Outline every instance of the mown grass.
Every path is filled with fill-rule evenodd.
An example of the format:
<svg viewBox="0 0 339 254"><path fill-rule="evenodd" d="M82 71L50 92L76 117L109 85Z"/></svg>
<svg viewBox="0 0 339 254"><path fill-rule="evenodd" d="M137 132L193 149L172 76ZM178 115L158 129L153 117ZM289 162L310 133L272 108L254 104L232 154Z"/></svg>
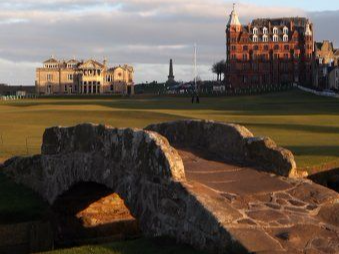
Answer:
<svg viewBox="0 0 339 254"><path fill-rule="evenodd" d="M63 250L59 250L45 253L43 254L204 254L195 250L190 247L182 245L178 245L172 241L167 242L155 240L145 239L144 238L136 240L124 242L118 242L105 245L97 246L86 246L68 249Z"/></svg>
<svg viewBox="0 0 339 254"><path fill-rule="evenodd" d="M298 91L290 91L281 93L252 96L209 98L202 98L199 105L192 105L189 98L158 97L112 98L51 98L6 102L0 102L0 162L16 155L28 155L40 153L41 141L42 134L46 127L58 125L69 126L85 122L100 123L120 127L133 127L142 128L151 123L191 118L198 119L208 119L245 125L257 136L268 136L275 140L278 144L292 150L296 158L297 163L300 168L304 168L329 163L339 162L339 100L314 96ZM0 224L25 221L39 218L44 214L47 205L28 189L16 185L0 174ZM53 254L84 253L117 253L121 254L138 253L197 253L192 250L182 247L160 247L149 240L142 239L126 243L117 243L101 246L88 246L61 251L52 252Z"/></svg>
<svg viewBox="0 0 339 254"><path fill-rule="evenodd" d="M290 91L281 93L253 96L209 98L203 98L200 105L192 105L189 98L152 97L122 98L63 98L55 98L9 102L0 102L0 161L13 156L40 153L41 137L46 127L57 125L73 125L84 122L103 123L119 127L135 127L142 128L151 123L189 118L206 119L243 124L251 130L255 135L271 137L280 145L290 149L295 155L298 166L302 168L336 161L339 162L339 100L311 95L298 91Z"/></svg>

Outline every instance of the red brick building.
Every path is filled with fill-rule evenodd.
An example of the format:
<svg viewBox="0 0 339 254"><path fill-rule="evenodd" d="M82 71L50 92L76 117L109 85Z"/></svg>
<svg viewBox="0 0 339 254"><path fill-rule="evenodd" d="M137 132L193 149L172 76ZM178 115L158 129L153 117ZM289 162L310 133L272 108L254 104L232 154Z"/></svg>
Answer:
<svg viewBox="0 0 339 254"><path fill-rule="evenodd" d="M241 87L275 85L298 83L299 84L308 85L312 85L312 66L314 47L313 30L313 26L307 18L298 18L257 19L246 25L241 24L235 9L232 10L226 31L226 42L227 46L226 63L226 83L232 87Z"/></svg>

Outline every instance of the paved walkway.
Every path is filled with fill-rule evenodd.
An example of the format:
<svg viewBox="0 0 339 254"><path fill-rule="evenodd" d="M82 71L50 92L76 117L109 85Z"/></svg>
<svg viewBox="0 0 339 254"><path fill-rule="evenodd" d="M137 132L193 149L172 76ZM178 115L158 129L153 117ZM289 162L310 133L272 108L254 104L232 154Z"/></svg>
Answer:
<svg viewBox="0 0 339 254"><path fill-rule="evenodd" d="M261 253L339 253L339 197L337 193L315 184L307 180L295 180L276 176L271 174L260 172L252 168L237 166L215 161L213 157L201 151L191 151L178 148L178 150L184 162L186 176L194 191L202 192L203 187L195 186L197 182L207 186L203 192L212 197L210 203L218 206L222 203L224 214L216 214L225 228L250 252ZM227 219L224 218L227 212Z"/></svg>

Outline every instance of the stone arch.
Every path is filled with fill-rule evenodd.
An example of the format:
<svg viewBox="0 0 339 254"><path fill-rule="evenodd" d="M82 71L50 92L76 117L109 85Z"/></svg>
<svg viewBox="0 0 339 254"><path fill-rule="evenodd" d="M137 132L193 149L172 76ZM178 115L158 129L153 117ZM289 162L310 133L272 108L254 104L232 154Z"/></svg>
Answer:
<svg viewBox="0 0 339 254"><path fill-rule="evenodd" d="M7 176L16 182L31 188L51 204L55 201L58 196L66 191L75 184L81 182L94 182L108 187L122 198L130 212L137 220L143 234L150 237L165 236L174 238L180 243L190 244L198 249L210 251L212 253L224 253L228 250L236 248L242 254L244 250L241 244L231 237L230 233L225 227L225 218L235 219L239 216L213 192L199 183L190 183L186 181L183 163L176 149L171 146L166 138L154 132L136 129L118 129L101 125L84 124L67 128L55 127L47 129L43 136L42 154L30 157L15 157L5 162L2 168ZM223 211L225 215L220 217L219 211ZM221 209L214 209L220 204Z"/></svg>
<svg viewBox="0 0 339 254"><path fill-rule="evenodd" d="M116 239L123 239L131 237L140 236L140 230L137 219L132 216L130 210L125 204L124 200L116 193L102 184L98 184L91 182L81 182L73 186L62 194L58 196L49 210L49 220L52 226L54 233L54 245L58 248L64 248L82 243L86 244L92 239L96 239L100 244L100 240L106 241L107 238Z"/></svg>
<svg viewBox="0 0 339 254"><path fill-rule="evenodd" d="M185 176L183 163L176 150L171 147L166 139L158 134L142 130L124 129L115 129L100 125L85 124L67 128L54 127L47 129L43 136L42 154L29 158L16 158L11 161L7 162L9 175L13 175L18 182L32 188L51 204L60 195L76 184L82 182L92 182L106 186L122 198L134 217L138 218L142 230L148 235L157 235L159 229L158 220L159 212L158 195L172 195L168 191L176 182L185 181Z"/></svg>

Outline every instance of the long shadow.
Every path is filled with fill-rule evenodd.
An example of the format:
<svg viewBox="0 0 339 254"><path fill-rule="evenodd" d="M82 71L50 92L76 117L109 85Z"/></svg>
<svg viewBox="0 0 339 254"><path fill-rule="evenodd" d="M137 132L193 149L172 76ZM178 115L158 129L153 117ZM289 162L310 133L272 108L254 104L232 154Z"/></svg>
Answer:
<svg viewBox="0 0 339 254"><path fill-rule="evenodd" d="M283 130L300 131L305 131L313 133L322 133L335 134L339 134L339 127L333 126L319 126L315 125L297 124L284 124L278 123L280 124L266 123L254 123L242 122L239 124L250 127L255 127L266 128Z"/></svg>
<svg viewBox="0 0 339 254"><path fill-rule="evenodd" d="M204 110L227 111L227 114L234 115L246 115L250 114L261 115L313 115L318 114L335 115L339 114L339 100L331 98L325 98L307 94L297 91L285 92L271 94L250 96L228 97L217 97L202 98L200 104L191 104L190 98L163 97L145 98L115 98L109 99L105 98L101 99L96 98L90 99L86 98L78 99L59 99L37 100L36 102L18 103L11 103L5 104L17 107L26 107L44 105L61 105L65 106L78 105L95 105L118 109L133 110L149 110L153 109L164 110L188 110L195 111Z"/></svg>
<svg viewBox="0 0 339 254"><path fill-rule="evenodd" d="M309 177L311 180L319 184L329 188L337 192L339 192L339 168L335 169L329 170L326 171L317 173L310 176Z"/></svg>
<svg viewBox="0 0 339 254"><path fill-rule="evenodd" d="M286 146L286 148L290 150L296 155L309 155L328 156L339 157L339 145L337 146Z"/></svg>

